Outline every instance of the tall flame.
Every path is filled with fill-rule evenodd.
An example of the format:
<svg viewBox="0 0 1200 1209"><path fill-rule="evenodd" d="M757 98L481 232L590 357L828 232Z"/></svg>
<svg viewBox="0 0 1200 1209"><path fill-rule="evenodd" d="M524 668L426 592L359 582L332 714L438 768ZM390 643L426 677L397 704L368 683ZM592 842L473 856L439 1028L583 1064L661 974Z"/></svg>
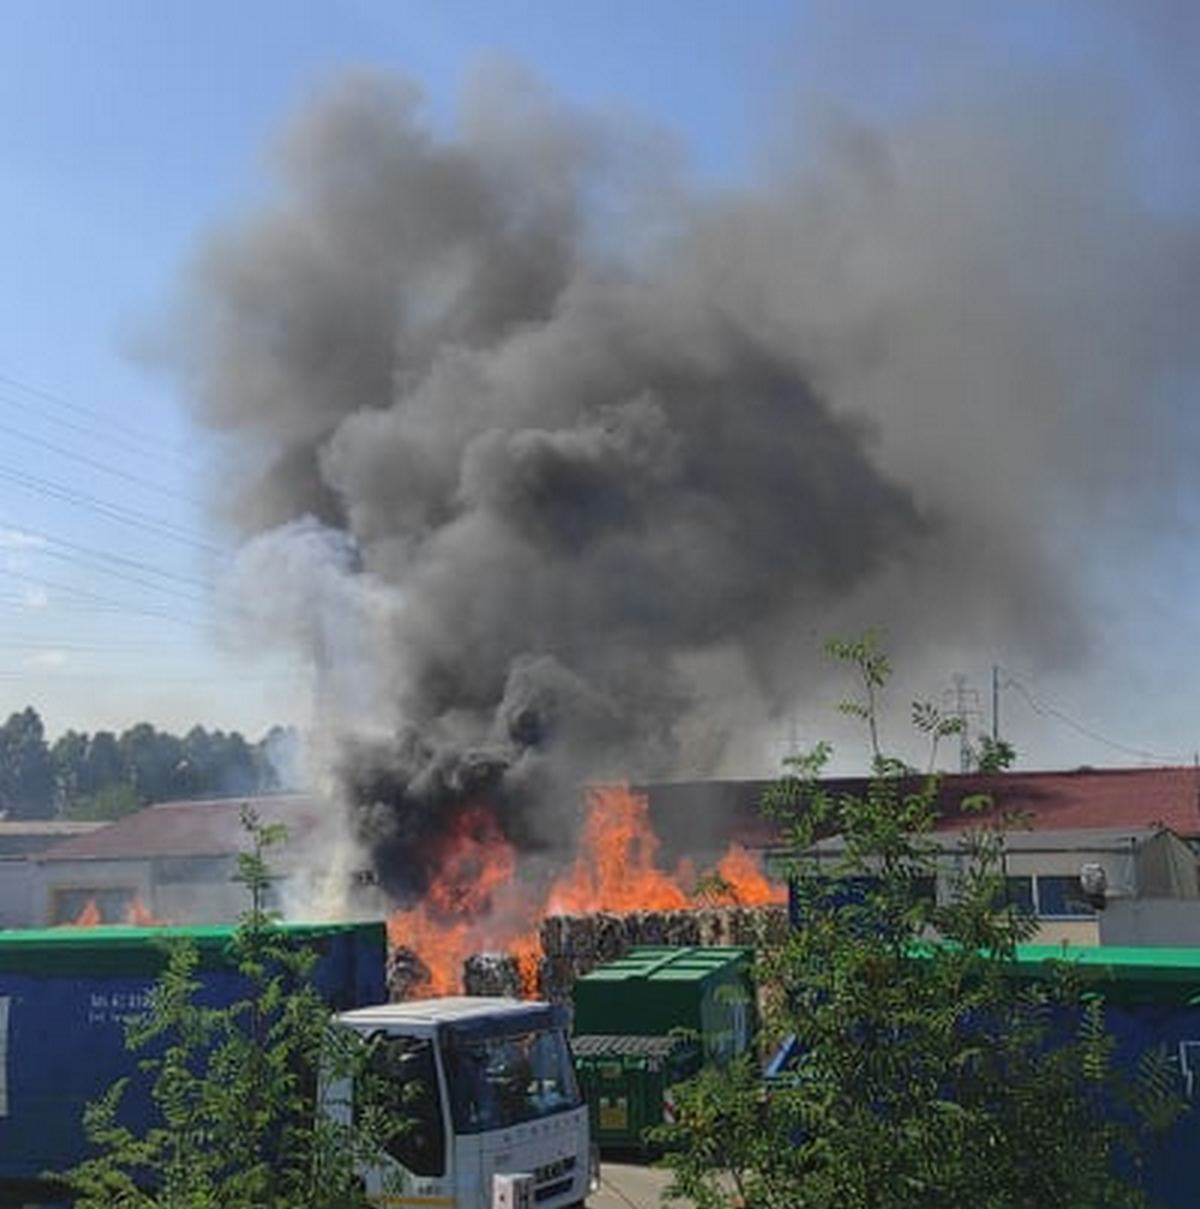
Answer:
<svg viewBox="0 0 1200 1209"><path fill-rule="evenodd" d="M502 949L516 958L524 994L536 994L539 956L538 923L547 914L692 909L722 901L751 907L786 902L786 889L765 876L751 852L732 844L711 877L699 880L689 862L681 861L671 873L658 866L660 842L650 823L648 799L619 784L589 790L587 814L576 857L567 870L557 877L546 894L537 898L523 890L517 878L517 854L487 807L477 803L461 811L434 857L438 872L425 898L414 908L394 912L387 923L390 945L416 953L429 976L413 989L416 994L450 994L458 992L464 959L482 949Z"/></svg>
<svg viewBox="0 0 1200 1209"><path fill-rule="evenodd" d="M405 947L417 953L430 975L418 988L421 994L453 994L458 988L463 960L488 940L486 926L497 906L497 895L512 886L517 865L515 848L505 839L493 814L485 807L476 804L461 811L434 857L438 872L424 900L412 909L393 913L387 924L391 947ZM497 947L505 947L511 932L507 928L496 939Z"/></svg>

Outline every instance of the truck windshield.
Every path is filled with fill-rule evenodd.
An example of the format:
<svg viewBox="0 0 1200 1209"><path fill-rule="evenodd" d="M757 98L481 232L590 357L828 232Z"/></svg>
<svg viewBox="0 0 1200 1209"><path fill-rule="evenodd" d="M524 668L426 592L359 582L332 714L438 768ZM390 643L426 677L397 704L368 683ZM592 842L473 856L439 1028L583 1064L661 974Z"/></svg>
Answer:
<svg viewBox="0 0 1200 1209"><path fill-rule="evenodd" d="M452 1038L447 1042L445 1052L447 1074L456 1132L460 1134L480 1133L523 1123L580 1106L581 1100L567 1043L563 1030L556 1029L495 1037Z"/></svg>

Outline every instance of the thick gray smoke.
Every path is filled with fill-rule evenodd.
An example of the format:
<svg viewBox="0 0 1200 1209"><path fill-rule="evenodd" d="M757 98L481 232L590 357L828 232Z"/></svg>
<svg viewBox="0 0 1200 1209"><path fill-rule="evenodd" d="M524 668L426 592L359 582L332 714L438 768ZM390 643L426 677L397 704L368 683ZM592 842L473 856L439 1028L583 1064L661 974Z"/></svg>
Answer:
<svg viewBox="0 0 1200 1209"><path fill-rule="evenodd" d="M529 847L566 842L563 807L580 778L707 773L730 757L730 741L789 706L813 685L815 638L882 621L899 651L918 659L932 645L1005 644L1059 665L1082 656L1091 640L1084 605L1096 549L1085 539L1096 509L1135 534L1181 469L1178 392L1196 371L1193 335L1200 248L1192 223L1158 214L1126 183L1124 131L1095 81L985 87L877 130L835 121L760 189L725 195L692 191L647 164L644 147L546 98L512 74L489 74L469 94L454 132L431 133L414 89L389 77L352 76L299 118L281 148L274 199L214 237L200 258L185 322L191 392L204 422L229 435L248 594L270 631L300 645L322 672L321 724L336 738L333 762L398 891L418 891L453 807L482 794L499 807L510 835Z"/></svg>

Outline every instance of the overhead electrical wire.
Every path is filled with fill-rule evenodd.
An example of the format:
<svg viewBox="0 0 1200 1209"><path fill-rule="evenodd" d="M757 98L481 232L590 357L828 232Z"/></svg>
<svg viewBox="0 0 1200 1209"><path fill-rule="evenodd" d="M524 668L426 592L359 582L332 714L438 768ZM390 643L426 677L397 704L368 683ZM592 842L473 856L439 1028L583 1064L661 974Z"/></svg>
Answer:
<svg viewBox="0 0 1200 1209"><path fill-rule="evenodd" d="M93 420L101 434L111 437L114 432L122 434L124 440L140 445L148 444L143 431L117 418L92 408L87 407L41 387L33 385L7 373L0 373L0 383L71 413ZM188 460L187 452L161 443L157 449L157 453Z"/></svg>
<svg viewBox="0 0 1200 1209"><path fill-rule="evenodd" d="M1121 753L1152 763L1173 765L1186 764L1188 760L1177 755L1168 756L1125 744L1105 736L1073 718L1062 710L1037 699L1023 683L1007 670L1001 669L1006 677L1003 687L1013 687L1032 710L1041 716L1052 717L1088 739Z"/></svg>
<svg viewBox="0 0 1200 1209"><path fill-rule="evenodd" d="M164 569L142 560L101 550L96 547L71 541L0 517L0 535L5 531L30 537L40 542L63 547L77 552L81 555L126 566L205 591L211 591L211 583ZM31 553L45 552L44 547L35 543L29 548ZM5 544L0 538L0 549Z"/></svg>
<svg viewBox="0 0 1200 1209"><path fill-rule="evenodd" d="M116 569L86 562L77 556L65 551L46 546L29 553L61 560L77 566L83 566L95 573L109 576L137 586L203 607L209 602L192 592L184 591L166 584L155 583L145 578Z"/></svg>
<svg viewBox="0 0 1200 1209"><path fill-rule="evenodd" d="M113 431L109 422L98 419L94 425L84 424L48 412L43 408L0 389L0 406L37 417L40 422L50 424L93 440L101 440L131 455L161 462L164 456L176 461L182 466L193 467L197 465L196 459L162 444L142 438L137 438Z"/></svg>
<svg viewBox="0 0 1200 1209"><path fill-rule="evenodd" d="M38 575L23 562L15 566L0 559L0 579L15 580L56 596L52 602L31 592L0 592L0 609L23 611L13 622L30 621L40 632L38 637L20 638L6 625L0 648L34 655L31 666L0 670L0 683L24 683L32 676L63 682L112 682L112 676L36 659L40 655L117 656L128 659L141 653L160 658L186 654L176 642L105 641L72 636L56 642L44 634L45 609L84 610L88 613L143 617L175 623L204 634L210 623L165 601L128 602L96 590ZM0 373L0 406L89 441L86 452L18 423L0 420L0 434L138 488L192 506L203 507L203 502L184 491L127 468L103 455L171 458L185 465L197 465L192 453L147 438L144 431L5 373ZM0 530L32 539L28 544L11 543L35 569L38 556L53 558L205 610L211 604L212 583L157 563L152 556L138 558L101 548L94 543L56 535L0 519ZM0 463L0 482L67 505L99 519L136 529L160 541L171 541L224 560L231 552L193 530L143 509L102 497L18 465ZM254 673L244 670L229 673L197 674L152 673L135 676L138 682L264 684L294 681L299 671Z"/></svg>
<svg viewBox="0 0 1200 1209"><path fill-rule="evenodd" d="M133 485L197 507L203 507L202 502L192 496L146 478L120 469L91 456L79 453L0 421L0 432L79 463Z"/></svg>
<svg viewBox="0 0 1200 1209"><path fill-rule="evenodd" d="M123 524L150 532L158 536L194 547L206 552L220 555L228 552L191 531L156 518L139 510L116 504L34 474L0 464L0 480L12 482L38 494L65 502Z"/></svg>
<svg viewBox="0 0 1200 1209"><path fill-rule="evenodd" d="M203 630L207 625L200 619L131 604L89 590L35 576L0 564L0 576L6 576L56 591L66 592L80 599L112 607L124 613L152 617Z"/></svg>
<svg viewBox="0 0 1200 1209"><path fill-rule="evenodd" d="M268 673L259 675L252 674L174 675L137 675L136 683L252 683L292 682L298 678L298 674L282 673ZM18 672L0 670L0 683L24 683L34 674L60 681L72 681L106 683L112 682L113 676L102 673L77 673L50 667L37 667Z"/></svg>
<svg viewBox="0 0 1200 1209"><path fill-rule="evenodd" d="M57 639L44 637L18 638L0 636L0 650L33 651L62 651L85 654L123 655L133 653L160 653L168 655L180 652L179 642L168 640L157 642L130 640L95 641L72 638Z"/></svg>

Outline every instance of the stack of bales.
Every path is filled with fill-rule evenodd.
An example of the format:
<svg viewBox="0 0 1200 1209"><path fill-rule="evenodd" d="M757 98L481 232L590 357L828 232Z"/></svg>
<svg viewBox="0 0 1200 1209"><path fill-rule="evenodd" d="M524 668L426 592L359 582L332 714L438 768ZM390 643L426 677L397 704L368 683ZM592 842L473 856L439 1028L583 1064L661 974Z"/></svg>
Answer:
<svg viewBox="0 0 1200 1209"><path fill-rule="evenodd" d="M641 911L620 915L606 913L550 916L543 921L540 932L542 956L539 968L539 992L543 998L558 1002L569 1002L576 979L607 962L618 959L634 946L736 946L759 949L779 943L787 932L787 914L784 906L750 907L706 907L697 910Z"/></svg>
<svg viewBox="0 0 1200 1209"><path fill-rule="evenodd" d="M463 969L463 990L467 996L494 996L518 998L522 997L522 983L517 958L504 953L479 953L466 958Z"/></svg>
<svg viewBox="0 0 1200 1209"><path fill-rule="evenodd" d="M432 973L414 950L405 946L397 946L389 951L386 969L386 983L390 1002L400 1002L426 994Z"/></svg>

